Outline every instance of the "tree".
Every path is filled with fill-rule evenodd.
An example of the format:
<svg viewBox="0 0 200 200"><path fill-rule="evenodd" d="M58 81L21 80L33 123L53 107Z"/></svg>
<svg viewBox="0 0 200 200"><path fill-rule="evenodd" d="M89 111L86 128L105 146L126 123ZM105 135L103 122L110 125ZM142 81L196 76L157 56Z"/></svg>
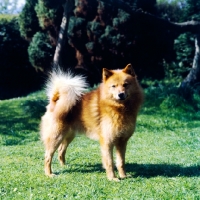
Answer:
<svg viewBox="0 0 200 200"><path fill-rule="evenodd" d="M58 39L55 52L53 61L54 63L54 65L61 66L63 65L62 62L63 59L61 57L64 47L64 46L66 42L67 33L70 17L70 15L75 5L75 1L73 0L69 0L65 2L63 2L63 9L64 11L62 21L60 28Z"/></svg>
<svg viewBox="0 0 200 200"><path fill-rule="evenodd" d="M21 35L26 38L26 39L30 41L35 33L41 30L41 27L40 29L39 24L35 10L35 5L36 5L38 1L36 0L26 0L26 3L22 10L22 11L19 16L19 20L20 30Z"/></svg>
<svg viewBox="0 0 200 200"><path fill-rule="evenodd" d="M35 10L42 30L48 32L51 42L53 45L57 44L57 50L54 56L54 63L74 69L76 71L81 71L87 73L87 74L92 73L91 77L95 79L94 81L99 82L101 78L101 70L103 67L112 68L120 68L130 62L135 64L136 71L141 75L145 76L152 75L159 76L164 73L157 61L159 59L161 64L162 58L162 51L156 49L152 51L151 44L153 39L148 39L144 42L141 36L137 38L136 31L132 25L132 21L135 21L130 14L121 9L111 3L107 4L107 2L91 0L77 1L73 13L69 9L65 11L65 8L69 8L65 1L60 1L55 4L55 2L50 0L40 0L36 3ZM146 6L146 1L140 0L131 1L127 1L131 7L136 9L138 5L150 12L155 12L155 6L156 0L152 0L148 2L148 6ZM148 47L145 51L140 47L146 43L148 43ZM66 37L66 42L59 43L59 35L62 39ZM152 33L142 33L148 38L152 37ZM159 51L159 58L155 58L156 52L153 56L153 51ZM156 73L148 66L154 65ZM60 27L62 17L65 25ZM66 2L71 3L73 9L74 6L74 1L69 1ZM158 38L156 34L153 34L154 39ZM65 20L69 19L66 15L70 15L70 20ZM43 66L38 66L44 70ZM62 50L58 53L57 53L59 49ZM134 54L138 54L137 55L133 57ZM65 15L59 15L63 13ZM146 58L144 60L144 54Z"/></svg>
<svg viewBox="0 0 200 200"><path fill-rule="evenodd" d="M93 75L98 74L94 79L100 80L100 72L102 67L113 68L119 68L130 62L134 65L138 74L145 76L150 75L155 77L159 73L158 77L162 77L163 72L161 64L162 60L169 58L168 54L172 51L173 41L181 34L188 32L199 36L199 21L190 21L182 23L174 23L165 18L165 19L157 17L155 8L156 0L147 1L141 0L103 0L99 1L93 0L78 0L75 2L72 0L60 0L56 2L53 0L39 0L35 5L35 11L40 23L41 30L47 32L50 36L49 41L56 50L54 57L54 63L78 70L83 70L86 72L92 72ZM196 52L192 70L186 79L182 82L182 87L193 85L199 81L198 42L198 37L196 37ZM188 0L188 5L199 4L194 0ZM142 8L143 11L138 11L137 8ZM72 13L73 5L76 6Z"/></svg>
<svg viewBox="0 0 200 200"><path fill-rule="evenodd" d="M142 23L153 24L151 23L155 24L161 28L167 29L173 31L178 35L188 32L193 33L195 36L195 55L193 61L192 67L189 73L182 83L180 89L188 91L187 90L188 88L195 85L195 84L199 83L200 79L200 53L199 49L200 35L200 22L196 21L189 21L181 23L174 23L167 20L160 19L154 16L150 15L146 13L142 13L142 17L139 18L142 19Z"/></svg>
<svg viewBox="0 0 200 200"><path fill-rule="evenodd" d="M20 30L22 36L30 42L30 45L28 51L29 55L29 59L32 64L35 68L37 70L45 71L51 65L53 56L53 52L55 48L57 41L55 41L58 34L58 30L59 25L54 24L56 23L59 24L62 17L62 11L59 10L60 6L57 10L56 4L54 9L47 9L43 1L33 0L26 0L26 3L22 11L19 16Z"/></svg>
<svg viewBox="0 0 200 200"><path fill-rule="evenodd" d="M40 74L36 73L29 63L28 58L27 50L29 43L20 36L18 20L16 16L6 16L0 16L0 55L1 59L0 72L0 99L6 99L21 96L26 94L32 91L37 90L40 88L41 81Z"/></svg>
<svg viewBox="0 0 200 200"><path fill-rule="evenodd" d="M46 33L42 32L37 32L33 37L31 42L28 48L29 60L32 65L32 67L33 65L38 72L38 70L42 71L44 70L39 67L41 66L45 69L47 69L49 67L50 63L46 61L53 59L52 58L54 53L54 51L52 47L48 42L48 37ZM40 52L38 55L38 51Z"/></svg>
<svg viewBox="0 0 200 200"><path fill-rule="evenodd" d="M184 48L188 50L187 55L186 53L187 58L191 56L190 55L192 52L194 56L193 61L190 61L190 59L188 59L191 64L192 62L190 69L191 69L186 77L183 81L181 85L181 87L182 89L187 91L187 88L191 86L194 86L199 83L200 79L200 57L199 59L200 54L199 50L200 46L199 47L200 37L200 32L199 28L200 14L199 15L200 7L200 2L197 0L187 0L187 4L185 6L184 10L183 19L181 19L185 21L188 20L188 19L193 21L193 25L196 26L197 26L195 32L189 31L191 33L185 33L185 38L183 38L183 43L184 41L187 45L187 48ZM194 45L195 43L195 47L194 49ZM190 34L192 33L193 35ZM192 40L192 45L191 43Z"/></svg>

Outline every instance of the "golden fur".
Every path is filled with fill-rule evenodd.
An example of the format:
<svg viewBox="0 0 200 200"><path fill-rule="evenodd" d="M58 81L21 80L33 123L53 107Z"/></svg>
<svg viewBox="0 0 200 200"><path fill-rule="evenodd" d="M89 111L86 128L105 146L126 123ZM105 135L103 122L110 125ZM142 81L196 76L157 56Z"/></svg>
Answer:
<svg viewBox="0 0 200 200"><path fill-rule="evenodd" d="M51 164L53 155L58 148L58 158L63 166L65 163L65 156L66 150L71 141L74 139L76 132L83 132L90 138L99 140L101 148L102 160L103 166L105 167L107 176L109 180L118 180L115 175L113 167L113 148L116 147L116 164L120 178L125 178L126 175L124 167L125 163L125 153L128 139L131 137L135 129L136 120L137 114L143 100L143 95L142 90L138 83L135 73L130 64L129 64L122 70L113 70L103 69L103 80L101 85L95 90L84 94L87 85L83 77L79 76L73 76L69 73L65 74L60 71L54 72L52 73L48 82L47 83L47 94L49 98L49 102L46 113L42 118L41 125L41 138L44 143L45 149L45 175L52 176Z"/></svg>

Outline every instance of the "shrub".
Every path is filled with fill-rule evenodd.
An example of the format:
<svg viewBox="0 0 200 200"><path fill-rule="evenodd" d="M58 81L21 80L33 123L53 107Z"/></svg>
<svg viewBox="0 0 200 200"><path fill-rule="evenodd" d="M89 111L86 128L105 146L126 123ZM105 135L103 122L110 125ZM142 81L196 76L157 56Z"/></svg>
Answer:
<svg viewBox="0 0 200 200"><path fill-rule="evenodd" d="M34 7L37 2L37 0L26 0L26 3L19 16L19 20L20 30L21 35L27 39L31 39L36 32L40 30L38 21Z"/></svg>
<svg viewBox="0 0 200 200"><path fill-rule="evenodd" d="M54 52L54 48L52 47L50 43L49 36L44 32L37 32L34 36L28 48L29 59L32 65L33 66L37 69L39 69L42 71L45 69L50 67L51 65L52 60Z"/></svg>
<svg viewBox="0 0 200 200"><path fill-rule="evenodd" d="M17 17L13 17L1 16L0 21L0 53L1 57L0 74L0 99L4 99L19 96L28 93L33 90L37 89L41 83L40 77L31 66L28 59L28 55L27 50L28 46L28 42L26 41L20 36L18 20Z"/></svg>

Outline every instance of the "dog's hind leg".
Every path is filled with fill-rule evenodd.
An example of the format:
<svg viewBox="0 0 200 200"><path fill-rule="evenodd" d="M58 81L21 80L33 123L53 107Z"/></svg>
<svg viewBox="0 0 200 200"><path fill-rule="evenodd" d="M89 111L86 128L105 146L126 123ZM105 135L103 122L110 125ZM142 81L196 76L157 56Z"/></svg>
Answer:
<svg viewBox="0 0 200 200"><path fill-rule="evenodd" d="M61 165L65 165L65 156L68 145L71 143L75 136L75 134L73 133L69 135L68 134L66 138L64 138L58 149L58 158L60 162Z"/></svg>
<svg viewBox="0 0 200 200"><path fill-rule="evenodd" d="M52 175L53 177L51 166L53 156L58 147L61 143L64 137L64 135L62 134L57 137L52 137L52 136L45 139L44 143L45 147L45 173L46 175L51 177Z"/></svg>

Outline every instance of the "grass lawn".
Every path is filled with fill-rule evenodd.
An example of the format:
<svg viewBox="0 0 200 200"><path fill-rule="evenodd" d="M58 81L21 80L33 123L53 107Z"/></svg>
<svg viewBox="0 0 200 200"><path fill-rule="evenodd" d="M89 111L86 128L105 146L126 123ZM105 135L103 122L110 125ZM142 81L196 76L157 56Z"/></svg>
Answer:
<svg viewBox="0 0 200 200"><path fill-rule="evenodd" d="M45 199L132 199L187 199L196 200L200 199L200 108L198 99L197 97L195 106L190 104L177 95L163 95L162 90L154 88L146 92L146 100L138 117L137 128L135 133L129 142L126 157L126 167L128 174L132 174L132 178L126 179L119 182L108 181L105 173L101 166L100 150L98 142L89 139L83 136L77 136L70 146L67 153L67 165L63 167L59 165L56 154L53 160L53 171L59 175L53 178L49 178L44 175L44 148L39 138L38 129L38 125L40 121L40 116L44 113L46 104L43 92L36 92L26 97L8 100L0 101L0 155L1 159L0 166L0 199L4 200L9 199L19 200L36 199L40 200Z"/></svg>

